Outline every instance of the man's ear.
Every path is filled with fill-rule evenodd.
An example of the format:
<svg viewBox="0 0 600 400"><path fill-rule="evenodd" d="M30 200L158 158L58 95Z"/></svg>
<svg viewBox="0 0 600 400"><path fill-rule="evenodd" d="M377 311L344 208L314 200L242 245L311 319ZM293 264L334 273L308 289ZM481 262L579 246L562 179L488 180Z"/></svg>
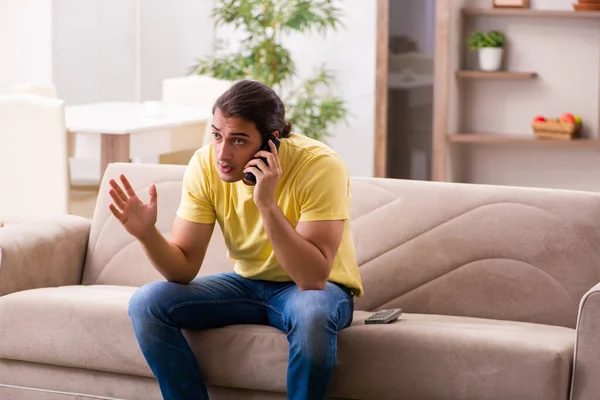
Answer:
<svg viewBox="0 0 600 400"><path fill-rule="evenodd" d="M279 136L280 136L278 131L275 131L271 134L277 138L279 138Z"/></svg>

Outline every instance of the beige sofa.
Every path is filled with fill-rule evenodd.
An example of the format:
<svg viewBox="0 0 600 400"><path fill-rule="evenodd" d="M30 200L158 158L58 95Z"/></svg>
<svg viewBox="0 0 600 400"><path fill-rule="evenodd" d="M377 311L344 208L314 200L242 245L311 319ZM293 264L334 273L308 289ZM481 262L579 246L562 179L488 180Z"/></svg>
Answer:
<svg viewBox="0 0 600 400"><path fill-rule="evenodd" d="M331 391L332 399L535 400L598 399L600 386L600 285L600 195L592 193L365 178L352 180L352 224L366 295L356 300L355 323L339 335L338 363ZM184 166L110 164L104 179L93 221L71 216L58 220L0 228L0 399L60 400L73 399L160 399L159 389L137 346L127 313L128 301L137 286L161 278L145 257L141 248L111 216L108 209L107 178L124 171L144 200L150 183L157 183L159 198L159 229L168 236L179 198ZM283 333L266 326L233 326L201 332L186 332L215 399L284 399L288 344ZM217 229L201 274L231 270L220 233ZM364 320L373 310L400 306L406 312L397 322L387 325L364 325Z"/></svg>

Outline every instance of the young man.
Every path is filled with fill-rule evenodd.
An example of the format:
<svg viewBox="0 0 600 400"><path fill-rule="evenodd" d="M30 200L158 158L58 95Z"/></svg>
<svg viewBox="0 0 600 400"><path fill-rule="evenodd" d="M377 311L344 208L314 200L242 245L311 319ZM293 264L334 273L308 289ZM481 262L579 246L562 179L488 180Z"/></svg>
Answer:
<svg viewBox="0 0 600 400"><path fill-rule="evenodd" d="M153 265L167 280L144 285L131 297L129 312L137 339L145 358L157 379L165 399L209 399L195 358L181 329L207 329L236 324L261 324L270 325L286 333L290 345L287 384L288 399L316 400L326 398L336 362L337 333L351 324L353 312L353 296L362 296L363 290L349 227L350 199L348 170L340 157L324 144L301 135L291 134L282 102L272 89L256 81L239 81L217 100L213 109L212 143L198 150L188 165L183 181L183 194L169 241L155 229L157 214L157 191L153 184L148 205L141 202L124 176L119 177L123 187L111 179L111 211L129 233L140 241ZM234 272L197 277L216 221L220 224L228 250L228 255L234 262ZM279 149L268 139L271 135L281 140ZM255 185L246 178L246 172L256 176ZM266 142L270 151L258 151Z"/></svg>

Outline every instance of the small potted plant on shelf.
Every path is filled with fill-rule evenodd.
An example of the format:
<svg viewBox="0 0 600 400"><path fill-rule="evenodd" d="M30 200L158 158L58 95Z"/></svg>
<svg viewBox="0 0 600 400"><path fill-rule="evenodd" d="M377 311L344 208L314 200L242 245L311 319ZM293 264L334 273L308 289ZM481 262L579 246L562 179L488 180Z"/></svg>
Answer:
<svg viewBox="0 0 600 400"><path fill-rule="evenodd" d="M501 69L505 39L504 35L497 31L486 32L476 31L469 38L468 43L471 50L478 51L480 69L484 71L496 71Z"/></svg>

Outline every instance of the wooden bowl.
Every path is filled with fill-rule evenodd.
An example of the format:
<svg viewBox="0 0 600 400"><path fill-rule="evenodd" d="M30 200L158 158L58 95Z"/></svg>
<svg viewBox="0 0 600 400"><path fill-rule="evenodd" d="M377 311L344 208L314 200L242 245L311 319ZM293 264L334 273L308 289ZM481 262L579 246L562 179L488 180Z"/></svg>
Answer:
<svg viewBox="0 0 600 400"><path fill-rule="evenodd" d="M600 4L600 0L578 0L578 3L583 4Z"/></svg>

